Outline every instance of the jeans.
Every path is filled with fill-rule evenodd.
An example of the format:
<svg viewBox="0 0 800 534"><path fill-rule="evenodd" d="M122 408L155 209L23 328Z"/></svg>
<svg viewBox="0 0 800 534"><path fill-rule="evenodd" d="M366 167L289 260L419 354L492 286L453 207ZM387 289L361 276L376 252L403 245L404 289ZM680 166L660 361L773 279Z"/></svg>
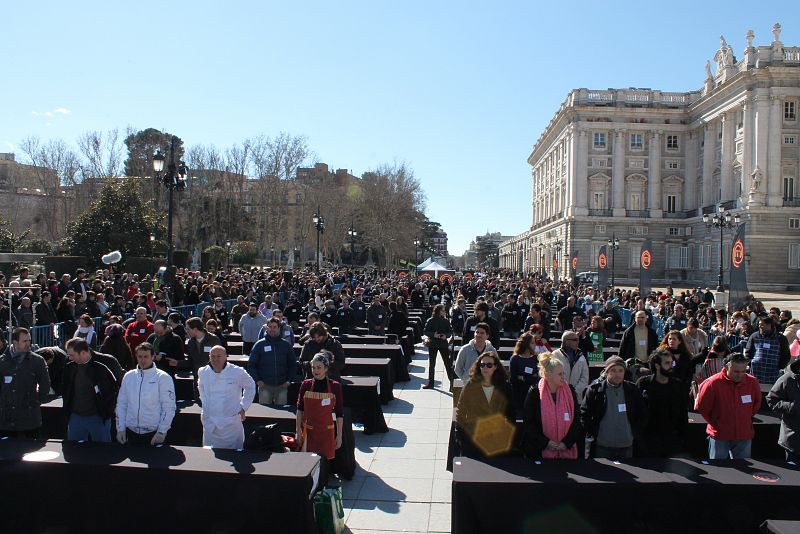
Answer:
<svg viewBox="0 0 800 534"><path fill-rule="evenodd" d="M594 451L594 458L604 458L613 460L617 460L631 458L633 457L633 447L622 447L618 448L612 447L606 447L596 444Z"/></svg>
<svg viewBox="0 0 800 534"><path fill-rule="evenodd" d="M709 458L713 460L716 459L745 459L751 457L751 440L719 440L709 437Z"/></svg>
<svg viewBox="0 0 800 534"><path fill-rule="evenodd" d="M287 387L286 383L274 386L266 384L262 386L258 387L258 400L259 404L279 406L283 406L287 404L288 385Z"/></svg>
<svg viewBox="0 0 800 534"><path fill-rule="evenodd" d="M82 416L72 413L69 418L67 432L67 439L70 441L90 440L93 442L111 442L111 419L103 421L99 415L87 416Z"/></svg>
<svg viewBox="0 0 800 534"><path fill-rule="evenodd" d="M455 376L453 365L450 355L449 347L440 348L428 347L429 357L429 382L434 382L435 370L437 357L437 353L441 354L447 376L450 381L454 380Z"/></svg>

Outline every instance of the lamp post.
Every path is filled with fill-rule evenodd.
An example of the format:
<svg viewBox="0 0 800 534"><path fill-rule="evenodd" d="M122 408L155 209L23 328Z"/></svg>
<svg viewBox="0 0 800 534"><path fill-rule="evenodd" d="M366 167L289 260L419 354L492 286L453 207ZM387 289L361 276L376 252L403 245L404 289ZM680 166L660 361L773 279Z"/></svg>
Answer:
<svg viewBox="0 0 800 534"><path fill-rule="evenodd" d="M168 188L168 219L167 242L167 265L171 266L173 262L173 213L174 209L173 198L173 192L186 190L187 183L187 178L188 170L183 161L179 161L176 165L175 157L176 143L178 138L172 135L170 146L170 156L166 171L164 173L164 166L166 158L161 154L159 149L153 158L153 166L156 180L162 182L164 186Z"/></svg>
<svg viewBox="0 0 800 534"><path fill-rule="evenodd" d="M415 238L413 244L414 242L415 250L415 273L417 269L417 265L419 264L419 257L418 250L419 246L421 243L419 239Z"/></svg>
<svg viewBox="0 0 800 534"><path fill-rule="evenodd" d="M612 254L612 263L611 282L611 286L615 288L615 252L619 249L620 245L620 241L615 237L615 233L612 233L612 237L607 243L608 248Z"/></svg>
<svg viewBox="0 0 800 534"><path fill-rule="evenodd" d="M321 269L320 242L320 235L324 232L325 220L321 214L319 204L317 210L313 215L312 220L316 230L317 236L317 272Z"/></svg>
<svg viewBox="0 0 800 534"><path fill-rule="evenodd" d="M225 243L226 247L225 270L227 273L229 265L229 260L231 245L231 241L227 239Z"/></svg>
<svg viewBox="0 0 800 534"><path fill-rule="evenodd" d="M556 258L554 269L554 277L555 281L558 281L557 277L559 273L560 267L560 262L561 258L560 256L562 249L563 245L561 241L557 241L554 247Z"/></svg>
<svg viewBox="0 0 800 534"><path fill-rule="evenodd" d="M271 257L271 267L274 268L275 266L275 260L274 255L275 249L274 245L271 245L270 247Z"/></svg>
<svg viewBox="0 0 800 534"><path fill-rule="evenodd" d="M350 239L351 251L351 267L354 268L355 260L355 239L357 235L357 232L354 227L354 223L352 221L347 233Z"/></svg>
<svg viewBox="0 0 800 534"><path fill-rule="evenodd" d="M725 209L724 204L719 204L718 208L718 212L711 215L707 214L703 214L703 221L709 230L712 228L719 228L720 233L719 246L719 260L718 283L716 290L719 292L724 292L723 275L723 233L725 229L734 229L739 226L741 219L738 213L733 215Z"/></svg>

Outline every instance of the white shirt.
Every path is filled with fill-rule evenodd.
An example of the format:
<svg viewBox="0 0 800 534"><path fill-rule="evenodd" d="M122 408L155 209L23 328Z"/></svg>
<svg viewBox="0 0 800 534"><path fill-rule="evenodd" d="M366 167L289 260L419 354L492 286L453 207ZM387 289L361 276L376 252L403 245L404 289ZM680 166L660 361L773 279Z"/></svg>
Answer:
<svg viewBox="0 0 800 534"><path fill-rule="evenodd" d="M246 411L252 403L256 390L255 383L250 375L241 367L227 363L220 373L216 373L210 364L203 367L198 371L198 386L202 403L202 416L204 426L224 427L241 420L239 414L240 410Z"/></svg>
<svg viewBox="0 0 800 534"><path fill-rule="evenodd" d="M155 431L165 434L169 430L176 410L174 383L169 374L153 366L144 370L138 368L127 372L123 378L117 399L116 412L118 430L128 428L139 434L143 434Z"/></svg>

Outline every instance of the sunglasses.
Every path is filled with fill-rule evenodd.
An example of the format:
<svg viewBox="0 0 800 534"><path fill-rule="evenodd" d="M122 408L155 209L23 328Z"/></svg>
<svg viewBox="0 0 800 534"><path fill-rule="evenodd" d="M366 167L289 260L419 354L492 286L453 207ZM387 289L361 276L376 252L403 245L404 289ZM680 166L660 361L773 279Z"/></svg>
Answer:
<svg viewBox="0 0 800 534"><path fill-rule="evenodd" d="M495 364L491 362L486 362L488 363L480 363L479 366L481 368L487 368L489 369L494 368Z"/></svg>

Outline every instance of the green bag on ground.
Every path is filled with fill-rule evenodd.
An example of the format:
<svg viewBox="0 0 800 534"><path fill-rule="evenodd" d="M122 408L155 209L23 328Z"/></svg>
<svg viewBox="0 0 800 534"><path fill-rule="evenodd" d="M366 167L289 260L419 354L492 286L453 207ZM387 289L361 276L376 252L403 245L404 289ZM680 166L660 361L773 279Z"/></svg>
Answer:
<svg viewBox="0 0 800 534"><path fill-rule="evenodd" d="M325 488L317 493L314 497L314 512L316 521L320 534L340 534L344 531L345 525L342 492L340 488L335 488Z"/></svg>

